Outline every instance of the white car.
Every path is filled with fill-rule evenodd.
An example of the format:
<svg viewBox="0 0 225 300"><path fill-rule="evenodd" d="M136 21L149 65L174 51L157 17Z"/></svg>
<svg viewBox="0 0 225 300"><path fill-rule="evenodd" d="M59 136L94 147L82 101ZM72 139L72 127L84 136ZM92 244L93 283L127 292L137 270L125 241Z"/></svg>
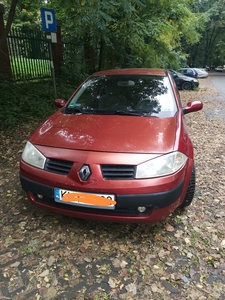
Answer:
<svg viewBox="0 0 225 300"><path fill-rule="evenodd" d="M219 72L223 72L223 67L221 66L219 66L215 68L215 71Z"/></svg>
<svg viewBox="0 0 225 300"><path fill-rule="evenodd" d="M200 78L207 78L208 76L208 72L205 70L201 68L202 69L198 68L194 68L194 69L197 73L197 77Z"/></svg>

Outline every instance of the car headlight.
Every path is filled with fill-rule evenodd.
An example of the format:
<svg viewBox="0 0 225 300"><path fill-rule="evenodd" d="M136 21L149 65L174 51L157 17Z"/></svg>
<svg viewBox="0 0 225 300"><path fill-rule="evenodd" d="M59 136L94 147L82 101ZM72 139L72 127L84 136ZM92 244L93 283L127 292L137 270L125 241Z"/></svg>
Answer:
<svg viewBox="0 0 225 300"><path fill-rule="evenodd" d="M28 164L41 169L44 169L44 165L46 160L45 156L31 143L28 141L23 151L22 156L23 161L27 163Z"/></svg>
<svg viewBox="0 0 225 300"><path fill-rule="evenodd" d="M183 167L187 160L187 156L184 154L180 152L173 152L156 158L148 161L137 166L136 173L136 178L148 178L164 176L172 174L179 170L182 166Z"/></svg>
<svg viewBox="0 0 225 300"><path fill-rule="evenodd" d="M198 80L197 79L193 79L193 82L198 82Z"/></svg>

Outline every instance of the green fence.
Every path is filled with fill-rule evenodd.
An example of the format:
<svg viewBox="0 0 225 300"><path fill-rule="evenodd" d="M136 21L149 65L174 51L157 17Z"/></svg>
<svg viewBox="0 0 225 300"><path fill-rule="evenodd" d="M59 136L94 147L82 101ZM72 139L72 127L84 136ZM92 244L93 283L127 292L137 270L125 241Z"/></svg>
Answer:
<svg viewBox="0 0 225 300"><path fill-rule="evenodd" d="M10 58L10 61L13 77L15 81L27 80L42 79L51 77L51 68L49 50L49 45L46 39L44 31L23 27L21 28L13 28L10 32L7 39Z"/></svg>

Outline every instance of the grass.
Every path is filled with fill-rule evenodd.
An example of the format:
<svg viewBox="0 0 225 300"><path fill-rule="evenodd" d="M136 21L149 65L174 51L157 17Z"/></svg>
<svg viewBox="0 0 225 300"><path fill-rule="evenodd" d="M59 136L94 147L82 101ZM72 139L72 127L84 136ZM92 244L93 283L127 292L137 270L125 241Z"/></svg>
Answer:
<svg viewBox="0 0 225 300"><path fill-rule="evenodd" d="M0 130L5 130L14 128L18 124L27 122L32 121L38 121L42 122L49 116L57 110L53 103L54 99L54 91L53 84L51 80L43 81L44 80L40 81L24 83L13 83L5 81L0 82L0 88L1 92L0 103L1 108L0 111ZM70 85L66 84L62 82L57 82L57 97L62 99L67 100L75 88Z"/></svg>
<svg viewBox="0 0 225 300"><path fill-rule="evenodd" d="M50 78L51 76L51 71L50 62L49 60L39 59L31 59L25 58L21 56L15 56L17 57L12 57L10 62L11 64L12 72L15 79L15 80L26 79L31 79Z"/></svg>

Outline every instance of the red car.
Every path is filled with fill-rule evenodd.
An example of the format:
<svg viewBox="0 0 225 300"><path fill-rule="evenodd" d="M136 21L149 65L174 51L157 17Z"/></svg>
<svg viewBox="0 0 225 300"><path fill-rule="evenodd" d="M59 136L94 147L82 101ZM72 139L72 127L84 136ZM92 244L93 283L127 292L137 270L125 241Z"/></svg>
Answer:
<svg viewBox="0 0 225 300"><path fill-rule="evenodd" d="M32 135L27 143L23 152L20 167L20 178L23 189L27 192L29 200L36 205L56 213L87 219L115 222L156 222L165 218L178 207L190 205L194 195L195 185L195 175L193 146L187 132L184 115L202 109L202 103L198 101L188 103L186 107L182 107L181 101L173 79L168 70L154 69L119 69L99 72L94 74L85 80L73 94L67 102L58 99L54 102L60 109L41 125Z"/></svg>

